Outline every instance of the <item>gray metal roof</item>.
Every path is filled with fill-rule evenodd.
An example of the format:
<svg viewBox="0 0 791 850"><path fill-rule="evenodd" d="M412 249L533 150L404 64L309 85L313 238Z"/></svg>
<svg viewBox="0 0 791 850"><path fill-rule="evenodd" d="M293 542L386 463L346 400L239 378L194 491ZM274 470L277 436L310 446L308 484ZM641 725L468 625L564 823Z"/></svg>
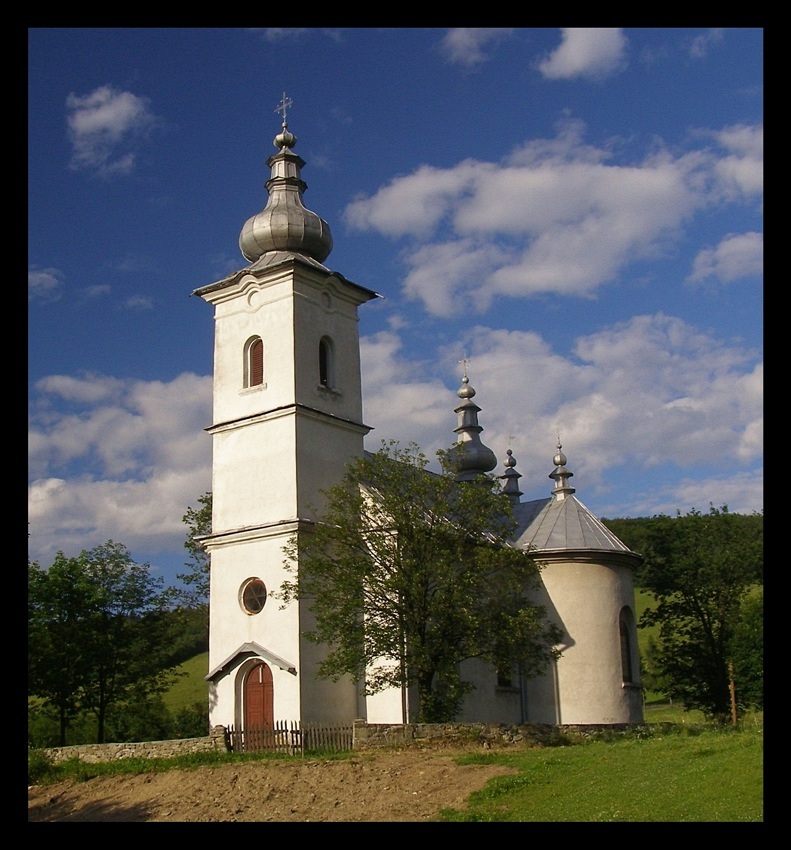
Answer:
<svg viewBox="0 0 791 850"><path fill-rule="evenodd" d="M630 554L635 554L596 518L574 495L568 494L563 499L550 498L521 503L515 506L518 528L515 541L518 545L539 552L571 550L609 551Z"/></svg>

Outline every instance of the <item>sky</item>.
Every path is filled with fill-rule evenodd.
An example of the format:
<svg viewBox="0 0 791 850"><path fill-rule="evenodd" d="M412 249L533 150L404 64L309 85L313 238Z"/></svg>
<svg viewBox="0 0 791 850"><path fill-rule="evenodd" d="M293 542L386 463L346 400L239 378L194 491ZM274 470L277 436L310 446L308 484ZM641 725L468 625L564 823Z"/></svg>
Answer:
<svg viewBox="0 0 791 850"><path fill-rule="evenodd" d="M480 411L481 439L502 462L512 449L524 501L550 496L555 445L561 441L578 498L598 517L640 517L720 507L745 514L763 510L763 35L762 29L302 28L40 28L28 30L28 302L29 558L47 567L58 550L70 556L113 539L171 584L184 568L185 513L211 486L212 307L192 292L248 265L237 247L243 223L266 206L267 161L282 120L280 100L290 98L287 121L304 161L305 205L329 223L335 245L324 265L382 296L359 310L366 448L376 451L383 439L417 443L429 457L454 443L459 389L465 368Z"/></svg>

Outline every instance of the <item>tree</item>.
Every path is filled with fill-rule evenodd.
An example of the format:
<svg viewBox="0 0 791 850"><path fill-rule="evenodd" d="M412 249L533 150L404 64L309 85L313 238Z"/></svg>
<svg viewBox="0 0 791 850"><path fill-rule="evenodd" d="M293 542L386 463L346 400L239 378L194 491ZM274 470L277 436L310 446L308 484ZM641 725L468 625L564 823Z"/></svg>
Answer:
<svg viewBox="0 0 791 850"><path fill-rule="evenodd" d="M729 513L726 505L718 509L712 505L707 515L695 510L685 515L655 517L648 535L642 585L654 595L657 605L644 611L640 626L658 624L659 630L651 661L654 674L664 685L669 696L682 702L687 709L701 709L707 716L724 717L730 713L730 667L737 634L750 634L754 645L763 638L754 630L738 631L747 597L763 580L762 534L745 534L739 515ZM735 681L737 694L742 686L743 666Z"/></svg>
<svg viewBox="0 0 791 850"><path fill-rule="evenodd" d="M76 560L67 558L59 551L50 570L42 569L38 562L28 563L28 693L42 698L57 711L59 728L59 745L65 745L68 726L81 711L80 692L80 672L83 664L82 653L85 647L82 637L83 622L88 615L87 604L92 592L87 575Z"/></svg>
<svg viewBox="0 0 791 850"><path fill-rule="evenodd" d="M198 629L202 646L207 648L209 639L209 614L208 601L210 589L210 558L200 539L212 532L212 494L209 490L197 498L197 507L189 506L182 519L188 530L184 545L189 557L185 564L189 571L177 574L184 587L176 591L180 607L175 613L179 618L185 635Z"/></svg>
<svg viewBox="0 0 791 850"><path fill-rule="evenodd" d="M745 597L740 609L740 615L733 632L729 647L729 659L733 662L737 704L744 708L763 709L764 694L763 689L764 674L763 667L763 588L759 587Z"/></svg>
<svg viewBox="0 0 791 850"><path fill-rule="evenodd" d="M342 482L326 491L326 509L311 530L296 534L286 548L286 568L293 575L279 589L283 606L296 599L307 599L316 623L305 637L329 648L318 675L335 679L347 673L370 694L395 686L416 685L419 701L419 722L451 721L472 684L461 679L458 664L477 657L500 667L517 662L526 676L539 674L557 653L552 646L561 639L561 630L545 621L545 609L528 603L525 594L539 582L539 567L527 553L508 544L514 527L509 500L498 491L498 481L484 475L479 482L457 483L449 453L438 453L443 473L429 473L425 456L414 443L404 450L393 441L349 464Z"/></svg>
<svg viewBox="0 0 791 850"><path fill-rule="evenodd" d="M210 559L199 538L211 534L212 524L212 493L208 491L197 498L198 507L189 506L182 520L188 528L188 532L184 547L190 555L185 564L189 571L176 576L190 589L184 596L193 607L207 606L210 581Z"/></svg>
<svg viewBox="0 0 791 850"><path fill-rule="evenodd" d="M151 575L149 564L136 564L123 545L110 541L71 559L59 551L48 571L33 563L29 569L29 694L45 697L58 707L60 715L60 736L64 743L68 722L79 710L86 709L95 715L97 723L97 742L104 743L108 712L145 699L166 689L174 674L167 661L174 619L168 616L169 593L162 590L163 579Z"/></svg>

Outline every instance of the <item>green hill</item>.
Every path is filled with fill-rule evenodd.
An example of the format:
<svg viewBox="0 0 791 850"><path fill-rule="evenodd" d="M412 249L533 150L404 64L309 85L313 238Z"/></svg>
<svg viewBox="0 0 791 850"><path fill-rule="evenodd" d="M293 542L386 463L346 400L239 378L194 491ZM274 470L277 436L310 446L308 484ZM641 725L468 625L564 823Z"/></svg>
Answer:
<svg viewBox="0 0 791 850"><path fill-rule="evenodd" d="M208 684L204 678L208 671L208 652L203 652L187 660L176 669L182 674L163 696L166 707L173 713L183 708L191 708L197 701L208 706Z"/></svg>

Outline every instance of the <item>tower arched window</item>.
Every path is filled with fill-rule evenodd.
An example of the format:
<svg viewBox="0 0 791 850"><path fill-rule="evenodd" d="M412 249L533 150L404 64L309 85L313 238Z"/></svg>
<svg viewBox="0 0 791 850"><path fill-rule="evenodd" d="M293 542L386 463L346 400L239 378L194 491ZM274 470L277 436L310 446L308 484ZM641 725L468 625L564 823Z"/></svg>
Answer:
<svg viewBox="0 0 791 850"><path fill-rule="evenodd" d="M252 387L264 385L264 348L262 339L259 337L252 337L248 341L245 347L245 378L244 383L245 387Z"/></svg>
<svg viewBox="0 0 791 850"><path fill-rule="evenodd" d="M334 362L334 353L332 341L327 337L323 337L319 343L319 382L321 386L331 389L335 387Z"/></svg>
<svg viewBox="0 0 791 850"><path fill-rule="evenodd" d="M619 631L622 669L622 679L624 683L635 683L635 670L633 645L634 621L634 615L629 607L625 607L621 609L619 620Z"/></svg>

